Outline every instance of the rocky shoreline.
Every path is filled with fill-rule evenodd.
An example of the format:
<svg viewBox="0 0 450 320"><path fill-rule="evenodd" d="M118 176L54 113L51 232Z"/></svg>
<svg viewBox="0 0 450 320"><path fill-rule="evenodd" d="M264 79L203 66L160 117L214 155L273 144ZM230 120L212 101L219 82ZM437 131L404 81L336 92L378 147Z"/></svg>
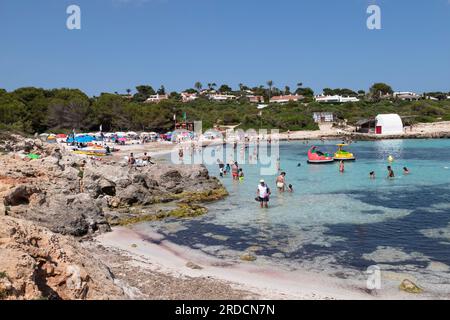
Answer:
<svg viewBox="0 0 450 320"><path fill-rule="evenodd" d="M106 299L126 298L127 294L114 281L110 268L86 250L79 242L105 232L109 232L113 226L174 217L180 218L197 216L208 212L202 203L221 199L228 194L218 179L209 176L207 169L201 165L191 166L160 164L138 168L107 160L101 161L80 157L71 153L58 144L47 144L38 139L25 139L19 136L12 136L0 143L0 299ZM30 159L29 154L39 155L39 159Z"/></svg>

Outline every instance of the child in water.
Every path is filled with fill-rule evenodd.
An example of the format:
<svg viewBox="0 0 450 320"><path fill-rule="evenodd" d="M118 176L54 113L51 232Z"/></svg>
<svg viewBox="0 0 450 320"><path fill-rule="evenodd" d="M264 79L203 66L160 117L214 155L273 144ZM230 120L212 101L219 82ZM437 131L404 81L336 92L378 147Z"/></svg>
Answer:
<svg viewBox="0 0 450 320"><path fill-rule="evenodd" d="M239 181L242 182L244 181L244 174L242 168L240 168L239 171Z"/></svg>
<svg viewBox="0 0 450 320"><path fill-rule="evenodd" d="M370 179L375 179L375 172L373 171L372 170L369 174Z"/></svg>
<svg viewBox="0 0 450 320"><path fill-rule="evenodd" d="M410 173L409 169L407 167L403 167L403 174L406 175Z"/></svg>
<svg viewBox="0 0 450 320"><path fill-rule="evenodd" d="M293 188L292 184L289 184L288 187L288 192L293 192L294 191Z"/></svg>

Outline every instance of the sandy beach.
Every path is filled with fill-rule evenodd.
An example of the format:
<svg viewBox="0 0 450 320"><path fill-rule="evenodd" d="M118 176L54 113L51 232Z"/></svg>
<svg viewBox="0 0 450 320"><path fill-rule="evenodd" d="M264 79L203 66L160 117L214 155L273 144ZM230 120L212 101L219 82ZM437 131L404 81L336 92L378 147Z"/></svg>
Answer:
<svg viewBox="0 0 450 320"><path fill-rule="evenodd" d="M110 232L96 237L95 241L86 244L91 250L102 253L112 268L117 270L118 281L137 284L138 288L134 288L134 297L148 299L159 298L180 299L191 296L195 299L227 299L231 298L242 299L258 299L331 300L402 299L428 299L438 297L431 293L414 296L398 290L398 280L409 276L405 274L386 273L383 283L382 290L368 290L364 279L358 280L333 277L304 270L288 270L278 266L268 265L257 261L236 263L221 260L204 254L194 249L176 245L165 240L158 233L142 234L129 228L119 227ZM145 284L152 281L147 278L149 273L167 285L163 290L171 293L165 296L160 292L154 292L154 287ZM180 291L179 287L185 285L187 291ZM211 284L216 288L211 296Z"/></svg>
<svg viewBox="0 0 450 320"><path fill-rule="evenodd" d="M388 135L360 134L354 132L355 127L348 127L344 129L335 128L330 124L319 124L320 130L308 131L293 131L289 133L283 132L277 134L277 138L281 141L294 140L298 140L341 139L345 137L352 139L370 140L377 139L400 139L431 138L450 137L450 121L442 121L444 122L426 123L420 123L413 126L412 131L409 127L405 128L405 133L402 135ZM112 158L115 160L121 160L131 152L133 152L138 155L147 152L152 156L156 157L167 154L175 150L176 152L180 147L180 145L168 142L150 142L152 143L140 144L136 143L119 146L120 151L113 154ZM222 144L220 140L202 141L203 146L218 144ZM185 147L189 147L191 142L185 142L180 144Z"/></svg>

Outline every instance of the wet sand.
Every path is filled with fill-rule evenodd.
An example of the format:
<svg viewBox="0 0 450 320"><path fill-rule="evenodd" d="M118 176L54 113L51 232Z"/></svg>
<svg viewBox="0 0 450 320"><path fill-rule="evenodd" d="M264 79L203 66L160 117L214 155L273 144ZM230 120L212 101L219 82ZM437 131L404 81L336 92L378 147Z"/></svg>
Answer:
<svg viewBox="0 0 450 320"><path fill-rule="evenodd" d="M152 270L176 283L175 279L188 279L200 281L208 280L218 284L217 292L221 292L224 285L229 288L228 294L238 299L293 299L297 300L312 299L356 299L360 300L371 299L423 299L432 298L431 294L412 295L398 290L398 282L385 280L385 284L382 290L372 291L366 289L366 281L359 280L342 279L308 271L300 270L293 271L264 264L258 261L237 263L223 260L207 255L197 250L177 245L164 240L160 234L154 233L141 234L133 229L124 227L117 227L112 232L98 236L95 241L111 255L126 256L128 260L128 264L140 269ZM210 298L211 288L208 284L204 287L200 286L196 288L197 298ZM179 287L174 284L172 288L166 288L169 299L179 299ZM121 281L139 282L142 272L138 271L126 277Z"/></svg>

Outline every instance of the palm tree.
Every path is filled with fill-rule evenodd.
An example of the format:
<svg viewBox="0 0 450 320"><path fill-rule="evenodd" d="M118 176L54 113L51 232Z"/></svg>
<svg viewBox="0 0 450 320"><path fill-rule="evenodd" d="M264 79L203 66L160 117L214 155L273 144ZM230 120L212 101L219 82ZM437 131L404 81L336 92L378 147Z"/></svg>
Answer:
<svg viewBox="0 0 450 320"><path fill-rule="evenodd" d="M194 87L198 90L199 94L202 88L202 86L201 82L196 82L194 86L196 86Z"/></svg>
<svg viewBox="0 0 450 320"><path fill-rule="evenodd" d="M131 91L131 89L126 89L127 94L130 95Z"/></svg>
<svg viewBox="0 0 450 320"><path fill-rule="evenodd" d="M244 86L242 83L239 83L239 88L242 93Z"/></svg>
<svg viewBox="0 0 450 320"><path fill-rule="evenodd" d="M267 84L269 87L269 102L270 102L272 90L273 82L274 81L270 80L268 82L267 80Z"/></svg>
<svg viewBox="0 0 450 320"><path fill-rule="evenodd" d="M217 88L217 84L213 82L211 85L211 86L213 90L216 86Z"/></svg>
<svg viewBox="0 0 450 320"><path fill-rule="evenodd" d="M285 95L290 95L291 94L290 89L290 87L286 85L285 88Z"/></svg>
<svg viewBox="0 0 450 320"><path fill-rule="evenodd" d="M298 89L299 88L303 86L303 84L304 83L300 82L298 83L297 84Z"/></svg>

